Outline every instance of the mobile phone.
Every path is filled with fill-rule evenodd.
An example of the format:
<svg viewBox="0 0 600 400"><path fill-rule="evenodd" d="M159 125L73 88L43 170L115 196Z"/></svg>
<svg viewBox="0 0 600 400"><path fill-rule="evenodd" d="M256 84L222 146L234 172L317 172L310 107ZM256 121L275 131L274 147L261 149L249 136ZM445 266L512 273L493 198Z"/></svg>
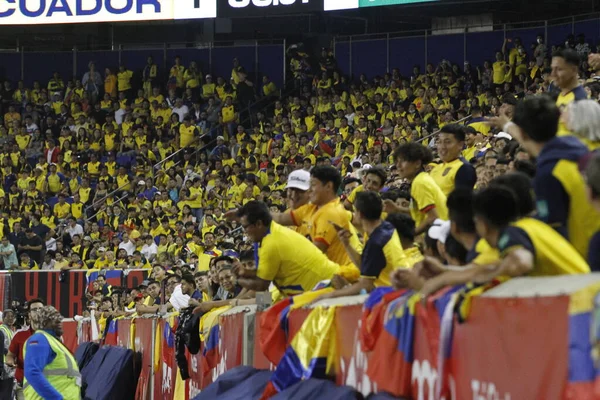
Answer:
<svg viewBox="0 0 600 400"><path fill-rule="evenodd" d="M332 221L328 221L329 223L333 225L336 230L336 231L340 231L344 229L343 227Z"/></svg>

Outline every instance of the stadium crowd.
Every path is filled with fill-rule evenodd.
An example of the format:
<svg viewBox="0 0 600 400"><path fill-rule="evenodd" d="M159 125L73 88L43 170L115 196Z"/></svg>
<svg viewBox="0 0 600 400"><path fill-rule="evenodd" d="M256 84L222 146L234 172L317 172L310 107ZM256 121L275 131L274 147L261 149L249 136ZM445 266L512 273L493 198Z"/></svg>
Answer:
<svg viewBox="0 0 600 400"><path fill-rule="evenodd" d="M102 327L108 318L192 308L203 313L220 306L253 303L257 292L270 290L274 299L328 287L314 296L318 299L365 293L377 286L411 287L427 295L449 284L484 282L505 276L574 274L600 270L600 160L593 152L600 142L600 84L597 79L600 60L583 37L570 37L551 54L541 35L529 50L518 38L505 42L492 63L461 68L444 60L438 65L415 66L411 76L402 76L398 69L373 77L346 78L338 69L333 54L326 49L314 60L298 45L288 49L290 84L280 89L265 75L260 82L251 82L241 60L234 59L230 77L204 75L194 61L176 57L169 71L161 71L150 57L143 71L131 71L124 65L99 71L93 62L84 76L68 81L55 72L48 82L34 82L32 88L5 80L0 91L0 169L3 185L0 192L1 258L5 270L151 269L151 278L137 288L111 288L102 272L86 295L87 308L97 310Z"/></svg>

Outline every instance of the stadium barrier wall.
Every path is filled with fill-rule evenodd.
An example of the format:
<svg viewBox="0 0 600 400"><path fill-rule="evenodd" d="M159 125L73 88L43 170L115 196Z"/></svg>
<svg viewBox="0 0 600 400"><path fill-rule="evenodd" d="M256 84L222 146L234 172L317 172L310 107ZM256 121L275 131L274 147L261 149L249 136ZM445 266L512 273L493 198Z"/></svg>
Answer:
<svg viewBox="0 0 600 400"><path fill-rule="evenodd" d="M383 359L374 352L364 353L359 339L363 316L363 303L368 296L358 296L331 300L315 305L336 306L336 337L338 352L336 383L352 386L364 394L386 391L395 395L419 399L474 399L478 400L553 399L600 399L600 385L597 352L600 335L600 274L582 276L514 279L472 299L470 312L466 322L460 323L454 318L449 342L441 327L441 319L434 298L425 303L416 304L414 315L414 340L410 346L412 358L407 381L385 375L394 367L390 364L394 354L385 354ZM217 360L214 368L208 368L202 351L196 355L187 354L191 379L178 383L172 334L176 319L172 316L117 321L105 343L124 346L141 352L143 361L137 399L184 399L190 399L225 372L239 365L251 365L263 369L275 369L260 351L257 319L262 314L253 307L234 307L220 316ZM66 321L64 339L68 344L85 342L90 326L89 321L80 322ZM299 330L311 309L299 309L290 312L288 340ZM450 343L446 351L439 343ZM398 341L398 348L406 345Z"/></svg>
<svg viewBox="0 0 600 400"><path fill-rule="evenodd" d="M109 67L116 70L122 63L135 73L140 81L148 57L152 56L158 68L158 81L165 87L167 76L176 56L181 56L183 64L187 66L195 60L204 77L208 74L223 76L227 83L231 76L233 59L237 57L253 81L260 83L263 75L267 75L279 88L283 87L286 68L285 49L285 42L277 44L260 44L257 40L254 44L231 46L221 46L217 43L209 43L199 47L168 48L166 44L158 46L147 45L142 48L136 48L117 46L112 50L83 51L79 50L50 52L30 51L20 46L16 51L0 51L0 80L9 79L14 83L19 80L23 80L27 87L32 87L34 81L39 81L43 88L52 77L53 72L58 72L63 79L81 79L88 70L89 62L95 62L97 71L103 76L105 68Z"/></svg>
<svg viewBox="0 0 600 400"><path fill-rule="evenodd" d="M410 76L415 65L421 66L421 73L428 62L435 66L443 60L457 64L462 71L464 63L468 61L472 66L482 66L485 61L495 62L495 52L501 50L504 38L511 39L520 37L528 55L532 54L531 45L536 42L537 35L543 35L549 54L552 46L563 44L569 34L584 34L593 52L600 37L600 21L598 17L584 16L582 21L572 17L554 21L539 21L522 26L511 27L503 24L500 29L481 32L471 32L466 29L461 33L453 34L433 34L429 31L417 31L338 37L334 39L334 50L338 65L344 74L358 76L364 73L369 79L398 67L402 75ZM513 45L509 42L509 49Z"/></svg>

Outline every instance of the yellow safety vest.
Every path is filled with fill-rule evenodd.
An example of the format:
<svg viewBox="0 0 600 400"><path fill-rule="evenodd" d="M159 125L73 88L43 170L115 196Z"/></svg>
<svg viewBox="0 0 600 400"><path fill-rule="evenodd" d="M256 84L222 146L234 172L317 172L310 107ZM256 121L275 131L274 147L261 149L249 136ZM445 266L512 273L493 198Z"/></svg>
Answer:
<svg viewBox="0 0 600 400"><path fill-rule="evenodd" d="M1 325L0 326L0 330L4 336L5 353L7 350L8 352L8 347L7 342L9 345L12 340L14 334L12 330L7 326L3 324ZM4 362L5 358L5 356L3 353L2 355L2 359Z"/></svg>
<svg viewBox="0 0 600 400"><path fill-rule="evenodd" d="M43 374L56 391L60 393L65 400L81 400L81 376L75 359L68 349L57 339L53 336L42 330L35 331L45 336L48 341L51 348L56 354L54 360L44 368ZM25 379L23 384L25 398L29 400L44 400ZM23 354L26 361L27 343L26 343Z"/></svg>

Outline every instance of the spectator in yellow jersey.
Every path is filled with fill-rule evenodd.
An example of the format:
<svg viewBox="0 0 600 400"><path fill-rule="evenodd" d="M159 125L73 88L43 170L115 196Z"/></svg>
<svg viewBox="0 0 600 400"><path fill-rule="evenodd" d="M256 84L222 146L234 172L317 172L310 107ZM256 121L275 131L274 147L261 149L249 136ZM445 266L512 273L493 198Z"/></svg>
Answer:
<svg viewBox="0 0 600 400"><path fill-rule="evenodd" d="M552 58L552 72L551 77L553 80L553 84L557 86L560 90L560 94L556 100L556 104L562 112L569 103L581 100L587 99L587 94L582 86L579 82L579 66L581 62L581 58L575 50L571 49L562 49L554 54ZM569 134L563 121L559 122L558 136Z"/></svg>
<svg viewBox="0 0 600 400"><path fill-rule="evenodd" d="M118 85L117 78L116 74L109 68L105 68L104 90L105 94L107 94L113 99L117 98Z"/></svg>
<svg viewBox="0 0 600 400"><path fill-rule="evenodd" d="M206 75L206 83L202 85L202 98L207 99L215 95L216 87L215 83L213 83L213 79L211 75Z"/></svg>
<svg viewBox="0 0 600 400"><path fill-rule="evenodd" d="M124 93L125 97L130 100L133 98L133 93L132 89L131 82L133 76L133 72L126 67L123 63L119 68L119 72L117 73L118 93Z"/></svg>
<svg viewBox="0 0 600 400"><path fill-rule="evenodd" d="M180 61L182 61L180 56L175 56L175 64L170 68L168 87L170 89L176 89L176 93L180 96L183 94L182 90L184 87L184 78L185 68Z"/></svg>
<svg viewBox="0 0 600 400"><path fill-rule="evenodd" d="M503 52L497 52L495 58L496 56L496 61L492 64L493 72L493 77L492 81L494 85L503 85L505 81L506 68L507 64L505 60L505 54L504 50L506 45L506 39L503 46Z"/></svg>
<svg viewBox="0 0 600 400"><path fill-rule="evenodd" d="M312 290L318 283L324 280L332 279L334 275L340 273L340 266L331 261L317 248L310 241L299 234L274 222L266 204L256 201L252 201L243 206L238 212L242 227L250 240L255 243L255 259L257 263L255 270L247 270L239 266L235 268L238 284L249 290L260 291L267 291L272 281L282 294L289 296Z"/></svg>
<svg viewBox="0 0 600 400"><path fill-rule="evenodd" d="M374 191L378 192L382 190L385 184L387 177L385 170L379 167L372 167L362 171L363 173L362 184L355 188L350 194L344 202L344 206L349 210L352 210L352 206L355 198L358 193L362 191Z"/></svg>
<svg viewBox="0 0 600 400"><path fill-rule="evenodd" d="M276 95L277 93L277 88L274 82L271 81L268 76L264 75L262 79L262 92L263 96L267 97L271 97Z"/></svg>
<svg viewBox="0 0 600 400"><path fill-rule="evenodd" d="M436 140L437 150L442 163L433 168L430 174L442 190L443 194L447 196L457 187L464 187L472 189L476 182L477 178L474 167L460 156L465 144L465 132L464 128L457 124L450 124L444 126L441 130Z"/></svg>
<svg viewBox="0 0 600 400"><path fill-rule="evenodd" d="M179 126L178 135L177 133L178 140L176 140L180 148L191 146L199 137L198 130L196 126L192 125L192 121L190 116L183 117L183 124Z"/></svg>
<svg viewBox="0 0 600 400"><path fill-rule="evenodd" d="M53 211L55 216L62 222L68 217L71 215L71 206L70 204L66 202L66 197L63 193L58 196L58 201L55 205Z"/></svg>
<svg viewBox="0 0 600 400"><path fill-rule="evenodd" d="M431 162L432 158L430 150L420 144L414 143L408 143L398 147L394 152L394 159L396 163L396 168L400 177L407 180L411 184L410 191L411 198L410 205L408 210L400 208L390 200L386 200L386 208L391 212L399 212L410 213L416 225L415 233L418 235L425 232L437 218L447 219L446 196L430 175L425 172L425 166Z"/></svg>
<svg viewBox="0 0 600 400"><path fill-rule="evenodd" d="M394 226L390 223L381 219L381 215L383 211L383 203L379 194L372 191L367 191L357 194L353 220L368 237L362 255L350 245L351 232L339 226L335 226L339 237L355 265L360 265L360 277L358 282L346 286L328 294L321 295L318 300L359 294L363 291L370 292L377 287L390 286L390 275L394 270L409 267L397 232Z"/></svg>
<svg viewBox="0 0 600 400"><path fill-rule="evenodd" d="M341 183L341 176L335 168L330 166L319 166L311 169L310 194L310 200L314 210L308 217L308 224L309 236L313 243L333 261L340 265L347 265L353 262L348 255L337 233L335 226L339 226L350 232L350 245L360 252L361 247L356 230L352 225L352 215L342 205L337 193ZM300 209L293 214L297 219L300 214Z"/></svg>

